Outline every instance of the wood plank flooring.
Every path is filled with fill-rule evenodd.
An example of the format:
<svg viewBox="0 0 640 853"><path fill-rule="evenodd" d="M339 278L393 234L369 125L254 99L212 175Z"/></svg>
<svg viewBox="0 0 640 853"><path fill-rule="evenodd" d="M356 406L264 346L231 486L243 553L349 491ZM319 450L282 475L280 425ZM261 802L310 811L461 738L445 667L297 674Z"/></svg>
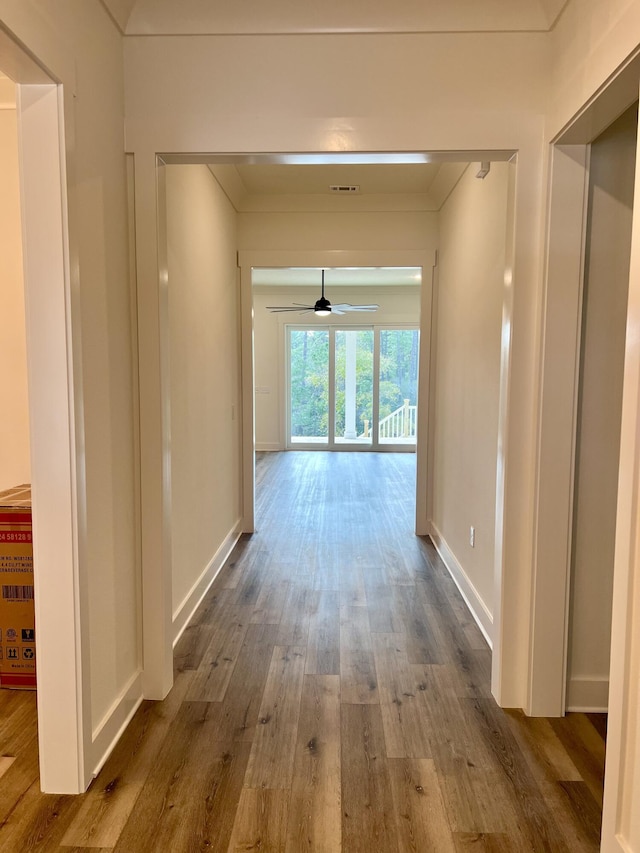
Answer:
<svg viewBox="0 0 640 853"><path fill-rule="evenodd" d="M241 540L175 649L175 686L164 703L145 702L89 791L80 797L42 795L38 785L34 694L0 690L0 852L63 851L74 853L178 853L259 851L263 853L506 853L589 853L599 848L604 752L604 726L600 716L573 714L559 720L528 719L519 711L500 711L489 694L490 652L429 540L412 535L416 458L410 454L296 452L257 455L257 533Z"/></svg>

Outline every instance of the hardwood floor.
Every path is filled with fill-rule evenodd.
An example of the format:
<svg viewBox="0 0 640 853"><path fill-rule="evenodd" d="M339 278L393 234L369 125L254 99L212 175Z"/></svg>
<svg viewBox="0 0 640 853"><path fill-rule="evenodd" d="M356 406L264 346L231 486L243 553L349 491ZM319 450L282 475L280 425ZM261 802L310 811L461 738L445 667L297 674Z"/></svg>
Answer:
<svg viewBox="0 0 640 853"><path fill-rule="evenodd" d="M0 850L21 853L34 850L85 853L181 853L241 851L343 853L504 853L585 853L599 849L604 751L602 720L577 713L558 720L528 719L519 711L500 711L489 694L490 652L429 540L412 535L416 457L406 454L296 452L258 455L257 533L240 541L175 650L175 686L164 703L145 702L89 791L81 797L44 796L38 791L34 694L0 690Z"/></svg>

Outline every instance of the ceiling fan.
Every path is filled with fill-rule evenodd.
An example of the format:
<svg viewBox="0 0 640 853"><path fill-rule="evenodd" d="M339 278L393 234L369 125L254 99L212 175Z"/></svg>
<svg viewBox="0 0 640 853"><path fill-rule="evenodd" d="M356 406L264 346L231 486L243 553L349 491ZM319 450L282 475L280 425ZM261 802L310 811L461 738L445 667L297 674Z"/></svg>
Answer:
<svg viewBox="0 0 640 853"><path fill-rule="evenodd" d="M333 313L339 315L349 312L374 312L380 307L376 304L364 305L352 305L348 303L344 303L332 305L330 301L325 298L325 288L324 281L325 271L323 268L322 273L322 284L321 297L317 300L313 306L296 303L290 306L266 306L272 313L285 312L297 312L301 314L313 312L318 316L328 316Z"/></svg>

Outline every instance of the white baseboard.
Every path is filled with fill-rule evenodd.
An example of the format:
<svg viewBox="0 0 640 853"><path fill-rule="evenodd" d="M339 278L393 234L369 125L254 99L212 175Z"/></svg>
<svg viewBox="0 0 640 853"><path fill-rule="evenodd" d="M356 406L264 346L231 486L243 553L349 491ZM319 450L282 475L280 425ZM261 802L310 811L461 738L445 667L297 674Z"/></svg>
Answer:
<svg viewBox="0 0 640 853"><path fill-rule="evenodd" d="M492 615L471 581L449 547L446 541L435 525L431 523L431 537L435 547L459 590L473 617L485 638L490 648L492 649L493 619Z"/></svg>
<svg viewBox="0 0 640 853"><path fill-rule="evenodd" d="M236 544L242 532L242 523L239 519L225 538L210 561L174 613L172 621L173 633L173 648L175 646L202 600Z"/></svg>
<svg viewBox="0 0 640 853"><path fill-rule="evenodd" d="M280 443L276 442L256 442L255 450L258 452L279 452L284 450L284 446Z"/></svg>
<svg viewBox="0 0 640 853"><path fill-rule="evenodd" d="M140 670L132 675L128 683L94 730L92 735L91 754L91 770L93 777L97 775L106 761L143 700L142 681L142 671Z"/></svg>
<svg viewBox="0 0 640 853"><path fill-rule="evenodd" d="M608 711L609 679L604 677L569 677L567 693L567 711L574 712L601 713Z"/></svg>

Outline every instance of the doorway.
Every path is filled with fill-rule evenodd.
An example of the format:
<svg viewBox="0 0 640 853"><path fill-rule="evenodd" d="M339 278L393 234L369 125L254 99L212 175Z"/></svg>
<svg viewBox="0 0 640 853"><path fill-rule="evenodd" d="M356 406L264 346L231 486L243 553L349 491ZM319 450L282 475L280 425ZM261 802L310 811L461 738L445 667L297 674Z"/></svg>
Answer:
<svg viewBox="0 0 640 853"><path fill-rule="evenodd" d="M585 239L585 268L582 301L582 321L576 423L576 446L567 685L567 710L606 712L608 703L613 581L624 361L637 133L637 104L628 110L591 143Z"/></svg>
<svg viewBox="0 0 640 853"><path fill-rule="evenodd" d="M286 326L287 380L287 449L372 450L416 450L419 346L419 331L418 327L394 328L375 326L340 327Z"/></svg>
<svg viewBox="0 0 640 853"><path fill-rule="evenodd" d="M255 530L255 450L287 450L287 435L291 435L287 421L287 355L284 317L291 315L266 311L268 305L307 302L309 298L293 299L291 285L284 285L277 304L273 299L274 294L256 286L256 278L268 273L270 283L281 280L283 272L300 273L311 271L314 283L319 277L318 270L329 269L354 274L405 276L404 282L412 292L410 297L401 297L402 288L385 282L374 291L381 310L375 314L380 331L411 330L420 336L410 341L417 363L415 370L416 441L414 447L394 441L387 444L378 440L378 449L416 450L415 533L423 536L430 532L428 512L431 485L429 475L433 446L428 412L431 404L431 365L433 290L433 272L436 262L435 251L407 250L328 250L284 251L240 252L238 258L241 272L243 453L243 531L249 533ZM363 302L362 290L350 295L345 287L345 291L330 293L334 302ZM350 317L335 317L331 324L337 330L358 331ZM332 418L335 449L359 449L352 439L343 444L335 442L336 420ZM273 438L262 444L263 427L266 420L273 424ZM375 340L375 326L368 324L371 346ZM381 361L380 385L385 384L384 360ZM380 412L379 398L372 394L371 414L375 404ZM327 415L327 441L323 449L328 449L329 420ZM381 335L379 345L381 350L387 343ZM260 339L266 340L265 349L261 349Z"/></svg>
<svg viewBox="0 0 640 853"><path fill-rule="evenodd" d="M591 144L637 100L637 64L630 63L554 141L551 152L544 348L542 362L536 545L536 572L533 584L529 713L560 717L566 709L566 681L569 568L573 534L578 384L585 272L594 258L599 269L610 247L600 231L596 248L599 257L589 258L586 240ZM638 323L639 240L637 142L635 152L636 169L630 247L604 262L605 286L609 284L611 265L627 264L625 280L629 288L624 349L619 462L616 496L615 532L609 668L607 747L602 837L602 850L613 850L633 834L632 797L623 798L623 792L637 789L639 763L631 758L637 738L637 675L628 663L638 654L633 616L638 565L637 534L638 386L638 337L632 333ZM577 671L570 687L574 698L586 688L597 698L598 684L587 684ZM613 203L615 198L607 188L600 202ZM606 457L616 448L606 447ZM603 221L610 226L608 213Z"/></svg>
<svg viewBox="0 0 640 853"><path fill-rule="evenodd" d="M79 522L85 511L76 448L82 445L76 413L79 407L73 391L81 385L72 362L69 241L68 236L62 86L54 84L33 58L4 31L0 31L1 68L16 85L16 113L18 132L21 219L24 261L24 287L27 325L27 342L30 464L33 495L34 576L36 621L37 697L40 786L45 792L78 793L85 790L91 777L90 758L91 734L86 705L88 694L88 645L79 638L79 609L82 596L78 566ZM73 134L72 118L67 116L66 130Z"/></svg>

